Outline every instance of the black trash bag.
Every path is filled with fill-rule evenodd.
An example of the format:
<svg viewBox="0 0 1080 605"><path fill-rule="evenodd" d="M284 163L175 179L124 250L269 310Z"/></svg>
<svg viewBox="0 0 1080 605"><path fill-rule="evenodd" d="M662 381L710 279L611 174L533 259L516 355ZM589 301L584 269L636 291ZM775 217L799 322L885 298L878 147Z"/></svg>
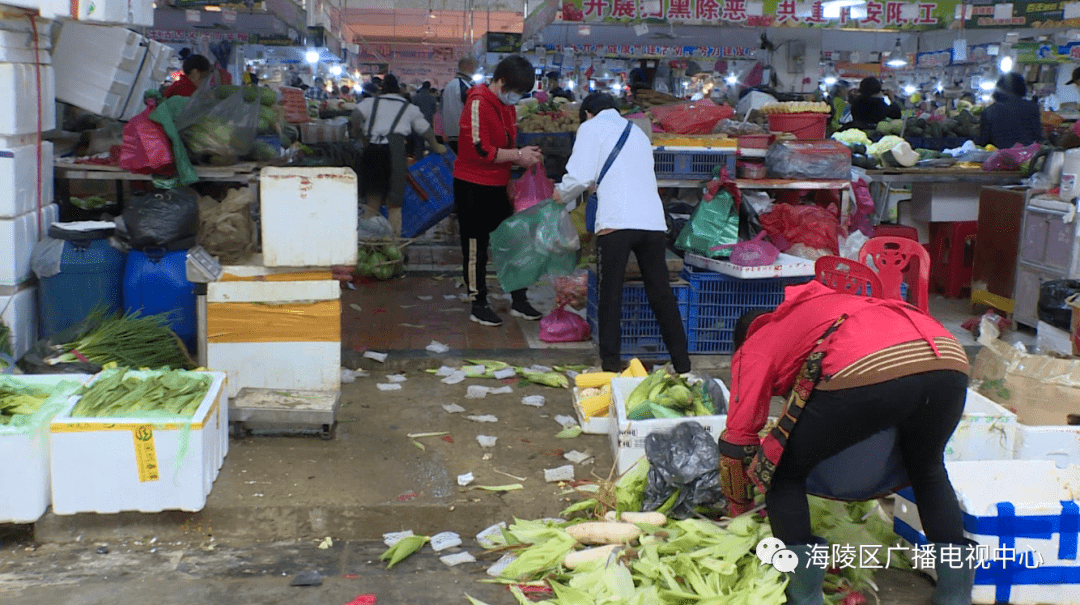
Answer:
<svg viewBox="0 0 1080 605"><path fill-rule="evenodd" d="M748 203L741 203L739 206L739 213L740 217L739 224L739 241L750 241L764 228L761 224L759 215L752 205Z"/></svg>
<svg viewBox="0 0 1080 605"><path fill-rule="evenodd" d="M101 371L102 367L96 363L82 361L69 363L51 364L45 361L61 353L55 347L76 341L96 326L92 315L46 339L40 340L18 360L17 365L25 374L95 374Z"/></svg>
<svg viewBox="0 0 1080 605"><path fill-rule="evenodd" d="M665 206L665 217L667 229L666 237L667 243L667 248L682 258L685 252L674 245L679 235L694 212L695 207L683 202L676 202Z"/></svg>
<svg viewBox="0 0 1080 605"><path fill-rule="evenodd" d="M1080 280L1054 280L1041 283L1038 304L1038 315L1039 319L1067 332L1070 328L1072 311L1070 306L1066 305L1066 301L1071 295L1080 293Z"/></svg>
<svg viewBox="0 0 1080 605"><path fill-rule="evenodd" d="M646 511L657 510L678 489L679 493L673 506L667 514L671 517L683 519L696 515L695 508L699 506L716 507L726 503L721 488L719 477L719 449L717 439L709 434L702 425L694 421L685 421L670 430L648 434L645 440L645 449L649 467L642 509Z"/></svg>
<svg viewBox="0 0 1080 605"><path fill-rule="evenodd" d="M127 202L118 226L118 235L133 249L159 248L168 251L188 249L194 246L199 224L197 194L191 189L175 189L173 190L160 190L134 196Z"/></svg>

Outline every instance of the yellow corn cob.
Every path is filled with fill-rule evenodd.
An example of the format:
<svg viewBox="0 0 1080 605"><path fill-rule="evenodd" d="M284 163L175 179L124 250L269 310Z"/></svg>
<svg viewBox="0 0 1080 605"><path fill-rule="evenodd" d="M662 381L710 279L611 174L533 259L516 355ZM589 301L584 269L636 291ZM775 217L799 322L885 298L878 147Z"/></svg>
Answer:
<svg viewBox="0 0 1080 605"><path fill-rule="evenodd" d="M610 383L613 378L619 375L613 372L594 372L592 373L583 373L576 376L575 382L576 386L582 388L595 387L599 388Z"/></svg>
<svg viewBox="0 0 1080 605"><path fill-rule="evenodd" d="M583 398L578 401L583 414L587 417L607 416L611 399L611 392L603 393L602 394Z"/></svg>
<svg viewBox="0 0 1080 605"><path fill-rule="evenodd" d="M630 362L626 372L629 372L629 377L644 377L648 376L648 373L639 359L633 358Z"/></svg>

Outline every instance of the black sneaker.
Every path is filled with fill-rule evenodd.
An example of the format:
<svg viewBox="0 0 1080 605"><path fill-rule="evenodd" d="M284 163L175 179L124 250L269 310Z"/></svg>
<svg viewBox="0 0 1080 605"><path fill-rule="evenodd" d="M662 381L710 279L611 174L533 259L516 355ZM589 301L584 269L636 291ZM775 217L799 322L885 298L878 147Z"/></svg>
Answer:
<svg viewBox="0 0 1080 605"><path fill-rule="evenodd" d="M497 327L502 325L503 321L488 305L473 305L470 320L485 326Z"/></svg>
<svg viewBox="0 0 1080 605"><path fill-rule="evenodd" d="M510 313L512 316L522 318L531 321L539 320L544 316L538 311L527 301L513 302Z"/></svg>

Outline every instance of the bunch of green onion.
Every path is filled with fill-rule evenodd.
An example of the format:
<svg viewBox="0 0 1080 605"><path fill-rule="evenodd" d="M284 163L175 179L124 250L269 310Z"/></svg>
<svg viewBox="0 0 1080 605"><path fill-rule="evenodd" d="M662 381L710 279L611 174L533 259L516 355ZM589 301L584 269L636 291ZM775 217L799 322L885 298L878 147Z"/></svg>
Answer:
<svg viewBox="0 0 1080 605"><path fill-rule="evenodd" d="M58 346L61 354L49 360L49 364L72 363L87 361L101 366L112 362L122 367L141 368L190 368L194 366L181 341L168 327L168 314L142 316L137 312L108 315L100 311L94 311L88 319L88 324L95 326L74 341Z"/></svg>

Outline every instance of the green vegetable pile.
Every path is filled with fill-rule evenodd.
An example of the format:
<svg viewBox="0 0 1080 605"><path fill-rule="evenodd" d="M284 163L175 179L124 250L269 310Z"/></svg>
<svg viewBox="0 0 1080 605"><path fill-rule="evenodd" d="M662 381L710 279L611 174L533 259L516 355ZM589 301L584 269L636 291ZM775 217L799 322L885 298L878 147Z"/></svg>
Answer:
<svg viewBox="0 0 1080 605"><path fill-rule="evenodd" d="M707 416L716 414L713 404L701 384L691 386L684 378L669 373L662 367L651 374L631 392L626 401L626 415L629 420L642 420L652 418L679 418L687 416Z"/></svg>
<svg viewBox="0 0 1080 605"><path fill-rule="evenodd" d="M472 366L466 366L462 370L466 378L485 378L496 379L495 372L511 368L520 376L530 383L557 388L569 388L569 380L565 372L569 370L581 371L586 366L557 366L553 368L525 367L512 366L508 363L496 360L475 359L465 361ZM437 373L438 369L428 369L427 372L433 374Z"/></svg>
<svg viewBox="0 0 1080 605"><path fill-rule="evenodd" d="M391 242L370 241L372 242L361 242L358 251L358 258L355 270L358 275L368 277L373 277L381 281L385 281L404 274L404 256L398 244Z"/></svg>
<svg viewBox="0 0 1080 605"><path fill-rule="evenodd" d="M104 312L97 310L86 321L94 327L74 341L54 347L57 354L45 361L51 365L87 361L100 365L112 363L125 367L150 368L190 368L194 366L176 335L168 328L168 318L166 314L142 316L137 312L107 316Z"/></svg>
<svg viewBox="0 0 1080 605"><path fill-rule="evenodd" d="M105 372L84 390L71 415L75 417L117 417L149 412L188 417L194 414L205 397L212 381L211 375L173 370L145 376L134 375L124 368Z"/></svg>
<svg viewBox="0 0 1080 605"><path fill-rule="evenodd" d="M45 402L48 397L48 393L37 389L6 384L0 386L0 426L9 425L14 415L27 415L35 413Z"/></svg>

